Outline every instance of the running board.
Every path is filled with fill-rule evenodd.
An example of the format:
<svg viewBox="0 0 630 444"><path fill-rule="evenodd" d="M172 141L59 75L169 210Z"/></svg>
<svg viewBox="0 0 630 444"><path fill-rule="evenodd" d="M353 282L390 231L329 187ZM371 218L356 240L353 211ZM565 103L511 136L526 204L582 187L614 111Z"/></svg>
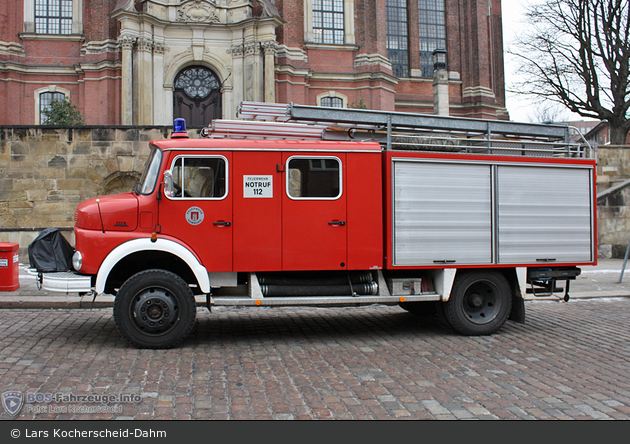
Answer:
<svg viewBox="0 0 630 444"><path fill-rule="evenodd" d="M265 297L257 299L243 296L210 296L210 306L301 306L324 305L343 305L366 304L395 304L403 302L439 301L442 297L438 294L423 294L421 295L393 296L326 296L274 297Z"/></svg>

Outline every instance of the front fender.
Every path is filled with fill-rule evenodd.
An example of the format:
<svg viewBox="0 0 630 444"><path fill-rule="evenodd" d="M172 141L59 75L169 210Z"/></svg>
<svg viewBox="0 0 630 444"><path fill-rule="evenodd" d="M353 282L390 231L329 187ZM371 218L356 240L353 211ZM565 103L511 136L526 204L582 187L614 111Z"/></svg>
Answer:
<svg viewBox="0 0 630 444"><path fill-rule="evenodd" d="M210 293L210 283L208 273L206 269L190 251L182 245L167 239L158 239L152 243L150 238L141 238L128 241L120 245L110 252L104 260L99 269L97 274L95 290L98 295L105 291L105 286L108 278L111 271L119 261L131 254L143 251L160 251L170 253L178 257L188 265L194 274L199 284L200 290L204 293Z"/></svg>

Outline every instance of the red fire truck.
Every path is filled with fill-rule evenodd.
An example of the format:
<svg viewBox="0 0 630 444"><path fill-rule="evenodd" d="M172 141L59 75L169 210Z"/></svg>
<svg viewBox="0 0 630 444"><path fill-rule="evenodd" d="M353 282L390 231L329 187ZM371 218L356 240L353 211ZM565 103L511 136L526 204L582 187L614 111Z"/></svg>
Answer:
<svg viewBox="0 0 630 444"><path fill-rule="evenodd" d="M569 297L569 282L580 274L579 265L596 265L595 162L581 145L570 143L569 127L386 112L261 103L241 103L237 121L217 120L201 131L201 138L191 138L179 120L170 139L153 141L142 178L132 192L90 199L80 204L75 213L73 272L43 274L43 287L49 290L115 295L114 318L121 335L134 346L161 349L178 345L190 333L196 318L196 297L204 295L208 310L215 306L300 306L394 304L416 314L433 308L456 331L466 335L492 335L508 320L525 322L525 295Z"/></svg>

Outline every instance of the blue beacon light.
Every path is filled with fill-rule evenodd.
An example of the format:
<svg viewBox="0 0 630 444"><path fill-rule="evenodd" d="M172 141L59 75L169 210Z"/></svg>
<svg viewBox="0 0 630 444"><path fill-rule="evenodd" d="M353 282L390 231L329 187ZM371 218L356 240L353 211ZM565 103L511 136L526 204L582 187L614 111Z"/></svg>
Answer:
<svg viewBox="0 0 630 444"><path fill-rule="evenodd" d="M171 134L171 138L188 138L188 135L186 129L186 123L185 119L181 118L176 118L174 121L174 126L173 130Z"/></svg>

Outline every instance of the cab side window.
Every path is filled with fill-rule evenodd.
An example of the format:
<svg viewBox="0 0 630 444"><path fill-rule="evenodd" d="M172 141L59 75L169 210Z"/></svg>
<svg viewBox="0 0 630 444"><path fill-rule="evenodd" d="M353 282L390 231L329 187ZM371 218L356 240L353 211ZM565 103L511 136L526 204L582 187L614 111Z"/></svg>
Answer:
<svg viewBox="0 0 630 444"><path fill-rule="evenodd" d="M287 193L293 199L324 199L333 200L339 198L342 193L341 163L339 158L335 157L291 157L288 162L288 170Z"/></svg>
<svg viewBox="0 0 630 444"><path fill-rule="evenodd" d="M199 157L179 156L175 161L172 168L172 173L174 189L174 198L180 198L203 199L207 198L218 199L224 198L227 194L226 161L224 158L207 156Z"/></svg>

